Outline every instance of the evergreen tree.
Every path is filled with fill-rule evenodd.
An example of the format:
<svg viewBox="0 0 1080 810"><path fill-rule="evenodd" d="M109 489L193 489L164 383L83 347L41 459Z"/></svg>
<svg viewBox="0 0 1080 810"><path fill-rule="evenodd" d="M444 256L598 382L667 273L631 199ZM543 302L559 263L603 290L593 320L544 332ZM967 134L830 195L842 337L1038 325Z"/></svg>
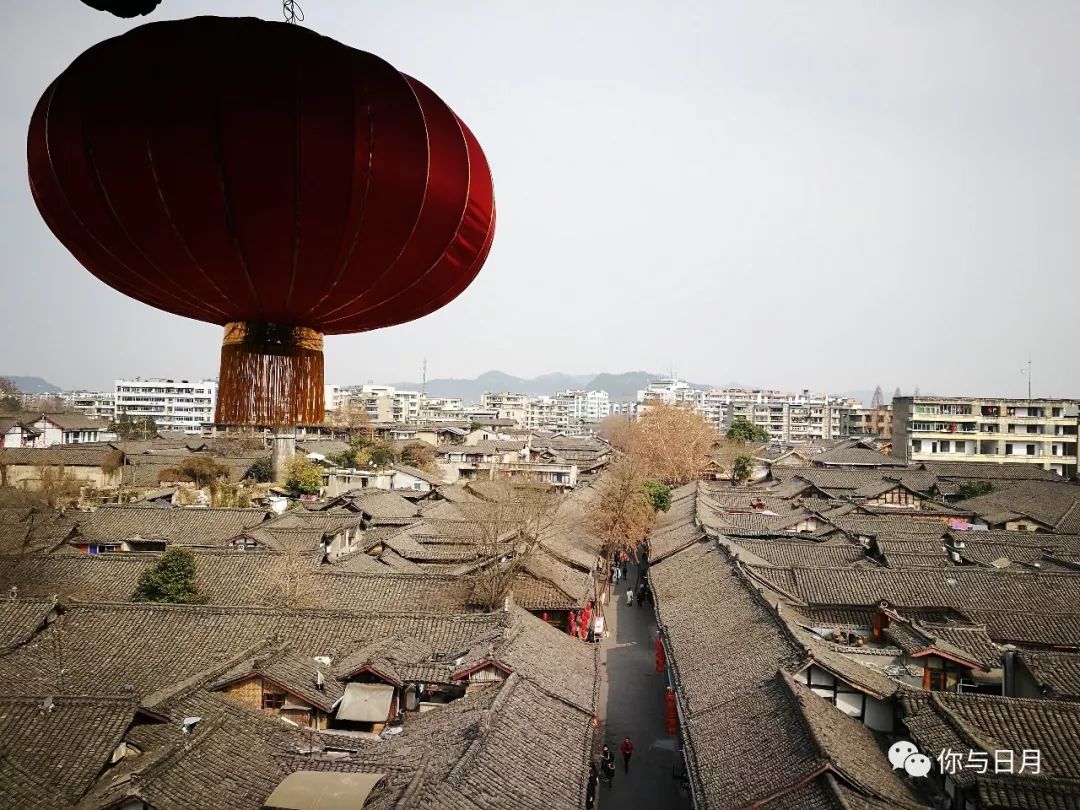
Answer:
<svg viewBox="0 0 1080 810"><path fill-rule="evenodd" d="M138 602L155 602L185 604L205 601L195 583L196 565L194 555L188 550L178 546L174 546L167 549L155 565L143 572L139 579L137 586L132 598Z"/></svg>
<svg viewBox="0 0 1080 810"><path fill-rule="evenodd" d="M642 485L653 509L656 512L666 512L670 509L672 502L671 491L669 487L661 483L655 481L647 480Z"/></svg>

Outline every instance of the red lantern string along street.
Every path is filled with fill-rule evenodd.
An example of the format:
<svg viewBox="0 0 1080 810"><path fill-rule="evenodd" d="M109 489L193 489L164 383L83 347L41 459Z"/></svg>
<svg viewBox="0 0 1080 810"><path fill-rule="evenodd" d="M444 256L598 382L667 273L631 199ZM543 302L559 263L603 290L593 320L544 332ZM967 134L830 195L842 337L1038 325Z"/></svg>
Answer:
<svg viewBox="0 0 1080 810"><path fill-rule="evenodd" d="M86 50L49 86L36 107L28 133L29 176L35 203L52 232L92 274L118 291L161 310L225 326L216 421L267 426L317 423L323 420L323 335L370 331L420 318L449 303L475 279L491 247L495 220L492 180L484 154L470 130L434 92L379 58L294 25L250 19L205 17L148 24Z"/></svg>

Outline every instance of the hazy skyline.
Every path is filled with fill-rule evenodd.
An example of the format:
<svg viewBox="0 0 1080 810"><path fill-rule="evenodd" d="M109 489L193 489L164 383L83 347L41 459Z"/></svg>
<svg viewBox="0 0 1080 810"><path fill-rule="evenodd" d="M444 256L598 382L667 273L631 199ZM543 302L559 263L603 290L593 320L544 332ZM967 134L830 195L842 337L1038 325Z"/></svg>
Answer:
<svg viewBox="0 0 1080 810"><path fill-rule="evenodd" d="M417 380L425 357L429 377L472 377L493 368L521 376L646 369L717 384L729 380L780 388L921 390L947 394L1027 394L1020 368L1031 354L1035 395L1080 396L1080 280L1075 270L1080 204L1079 4L1071 3L681 3L392 3L303 0L307 27L382 57L434 88L474 130L492 166L500 218L490 259L473 285L452 304L418 322L325 342L328 382ZM0 205L9 245L0 306L0 372L40 376L65 387L101 388L118 376L216 377L221 328L162 313L118 294L81 269L37 215L26 180L25 135L32 109L47 84L88 46L148 21L216 12L280 19L280 0L167 0L147 18L122 21L72 0L38 0L8 13L2 33Z"/></svg>

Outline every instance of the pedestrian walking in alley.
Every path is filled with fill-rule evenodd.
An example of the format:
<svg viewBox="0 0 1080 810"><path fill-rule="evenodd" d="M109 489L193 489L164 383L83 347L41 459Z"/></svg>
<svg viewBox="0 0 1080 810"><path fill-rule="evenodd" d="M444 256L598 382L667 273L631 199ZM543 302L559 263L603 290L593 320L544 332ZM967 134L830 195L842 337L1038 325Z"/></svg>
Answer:
<svg viewBox="0 0 1080 810"><path fill-rule="evenodd" d="M597 769L595 763L590 763L586 795L586 806L587 810L591 810L595 805L595 798L598 779Z"/></svg>
<svg viewBox="0 0 1080 810"><path fill-rule="evenodd" d="M625 737L620 746L620 750L623 756L624 762L624 772L628 774L630 760L634 749L633 744L629 737Z"/></svg>
<svg viewBox="0 0 1080 810"><path fill-rule="evenodd" d="M602 749L601 760L602 774L610 786L613 782L613 778L615 773L614 758L609 746L605 744Z"/></svg>
<svg viewBox="0 0 1080 810"><path fill-rule="evenodd" d="M626 602L627 606L632 606L633 602L634 593L632 588L628 587L626 591Z"/></svg>
<svg viewBox="0 0 1080 810"><path fill-rule="evenodd" d="M643 582L638 586L637 599L637 603L640 608L644 602L646 596L647 590L647 585Z"/></svg>

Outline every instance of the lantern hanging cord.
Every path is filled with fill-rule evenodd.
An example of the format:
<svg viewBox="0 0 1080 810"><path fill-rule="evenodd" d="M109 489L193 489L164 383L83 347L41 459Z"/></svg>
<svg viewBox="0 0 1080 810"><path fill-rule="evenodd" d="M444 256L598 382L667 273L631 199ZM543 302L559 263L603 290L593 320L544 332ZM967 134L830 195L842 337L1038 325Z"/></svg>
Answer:
<svg viewBox="0 0 1080 810"><path fill-rule="evenodd" d="M294 0L283 0L283 12L284 18L287 23L295 23L304 21L304 13L299 3Z"/></svg>

